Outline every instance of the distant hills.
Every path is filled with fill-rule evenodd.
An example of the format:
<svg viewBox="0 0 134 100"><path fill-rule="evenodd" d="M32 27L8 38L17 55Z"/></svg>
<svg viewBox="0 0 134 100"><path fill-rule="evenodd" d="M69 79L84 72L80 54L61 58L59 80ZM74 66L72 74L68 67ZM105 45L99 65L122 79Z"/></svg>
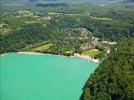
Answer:
<svg viewBox="0 0 134 100"><path fill-rule="evenodd" d="M133 2L134 0L1 0L1 2L8 3L62 3L71 2L75 3L82 2L86 2L99 3L110 3L113 2L111 3L116 2L120 2L124 1L131 2L129 1Z"/></svg>
<svg viewBox="0 0 134 100"><path fill-rule="evenodd" d="M126 5L124 6L133 6L134 4L134 0L1 0L1 4L12 4L12 3L24 5L35 5L44 7L45 6L52 6L50 7L55 6L66 5L66 3L71 3L75 4L80 3L90 3L98 5L105 4L114 4L121 3Z"/></svg>
<svg viewBox="0 0 134 100"><path fill-rule="evenodd" d="M134 0L126 0L123 2L134 2Z"/></svg>

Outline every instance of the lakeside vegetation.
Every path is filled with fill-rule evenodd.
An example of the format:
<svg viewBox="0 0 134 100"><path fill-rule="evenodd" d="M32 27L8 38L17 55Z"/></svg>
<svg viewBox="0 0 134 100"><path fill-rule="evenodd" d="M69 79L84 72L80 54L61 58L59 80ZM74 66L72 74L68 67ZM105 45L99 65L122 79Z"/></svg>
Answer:
<svg viewBox="0 0 134 100"><path fill-rule="evenodd" d="M119 41L123 38L126 38L134 36L133 29L133 11L131 10L127 11L127 9L129 8L123 8L120 6L116 8L108 7L103 7L99 10L100 7L94 5L94 6L89 3L90 4L77 4L75 5L71 4L67 4L68 8L68 9L64 6L66 5L60 6L56 6L52 8L48 6L43 7L33 6L24 8L25 6L17 7L19 6L11 5L3 5L1 11L0 22L2 32L1 33L0 42L1 40L0 49L0 53L13 52L25 51L34 50L34 51L44 45L50 44L54 44L48 49L36 50L45 53L58 54L67 55L73 55L74 53L78 53L82 54L82 52L83 52L90 49L98 49L101 53L98 54L106 53L106 52L110 46L109 44L108 44L104 46L102 42L105 40L108 41ZM97 41L91 38L96 37L100 39ZM111 14L114 13L112 12L117 13L116 18L114 17L116 16ZM79 11L75 8L79 7ZM97 55L92 55L90 56L94 57ZM118 16L119 10L121 10L119 15ZM14 9L10 9L11 6ZM38 44L42 44L43 45L38 45ZM84 12L80 12L80 10L82 11ZM127 16L125 13L127 12Z"/></svg>
<svg viewBox="0 0 134 100"><path fill-rule="evenodd" d="M96 70L90 77L86 83L84 87L82 97L81 95L81 100L133 100L134 98L134 87L133 83L134 77L133 72L134 74L134 39L127 39L127 40L120 43L112 48L112 51L108 58L104 60Z"/></svg>

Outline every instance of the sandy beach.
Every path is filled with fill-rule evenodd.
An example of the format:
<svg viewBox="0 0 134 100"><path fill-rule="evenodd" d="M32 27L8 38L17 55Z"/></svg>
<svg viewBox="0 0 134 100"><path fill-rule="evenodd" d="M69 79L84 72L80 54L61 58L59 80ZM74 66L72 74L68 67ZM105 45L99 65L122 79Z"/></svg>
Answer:
<svg viewBox="0 0 134 100"><path fill-rule="evenodd" d="M36 55L46 55L46 54L35 52L16 52L16 54L23 54ZM47 53L47 55L48 55L48 54Z"/></svg>
<svg viewBox="0 0 134 100"><path fill-rule="evenodd" d="M97 63L99 63L99 59L95 59L85 55L81 55L77 53L74 53L74 55L69 57L77 57L84 60L91 61ZM22 54L35 55L54 55L52 54L48 54L36 52L12 52L18 54ZM3 56L9 53L6 53L1 55L0 56ZM65 56L63 55L57 55L60 56ZM55 56L57 56L56 54Z"/></svg>
<svg viewBox="0 0 134 100"><path fill-rule="evenodd" d="M75 53L74 56L77 57L78 57L85 60L92 61L96 63L99 63L99 59L95 59L85 55L81 55L77 53Z"/></svg>
<svg viewBox="0 0 134 100"><path fill-rule="evenodd" d="M1 54L0 56L3 56L9 53L4 53L6 54Z"/></svg>

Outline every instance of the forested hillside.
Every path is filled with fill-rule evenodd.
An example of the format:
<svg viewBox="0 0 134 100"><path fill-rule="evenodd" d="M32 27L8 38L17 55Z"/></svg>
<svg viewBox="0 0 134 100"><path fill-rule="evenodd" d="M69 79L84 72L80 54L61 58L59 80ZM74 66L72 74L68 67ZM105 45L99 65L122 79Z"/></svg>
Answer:
<svg viewBox="0 0 134 100"><path fill-rule="evenodd" d="M83 93L81 99L82 100L133 100L134 98L134 74L134 39L127 39L127 40L120 43L114 47L113 46L112 51L108 58L105 59L96 70L94 74L91 75L91 76L86 83L85 87L84 85Z"/></svg>
<svg viewBox="0 0 134 100"><path fill-rule="evenodd" d="M0 48L0 53L12 52L23 51L31 51L34 49L45 45L52 44L52 45L49 49L39 50L37 51L40 52L46 53L63 54L67 54L71 55L75 52L81 53L83 48L92 49L94 44L98 49L98 43L100 47L104 49L106 47L100 45L101 42L106 40L111 42L115 41L119 41L123 39L121 38L126 38L133 37L134 35L134 8L126 8L119 5L114 8L111 6L107 6L103 7L85 3L83 4L70 4L54 6L52 8L51 4L47 6L32 6L30 7L14 4L15 5L9 4L2 5L0 20L0 28L1 32L0 43L1 41ZM92 37L96 37L100 39L101 40L97 43L93 44Z"/></svg>

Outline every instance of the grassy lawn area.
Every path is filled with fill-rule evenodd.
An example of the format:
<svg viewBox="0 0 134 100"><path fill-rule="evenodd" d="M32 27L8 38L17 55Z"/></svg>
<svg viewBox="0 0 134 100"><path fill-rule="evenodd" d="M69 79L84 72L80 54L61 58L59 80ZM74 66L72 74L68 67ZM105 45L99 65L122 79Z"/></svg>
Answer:
<svg viewBox="0 0 134 100"><path fill-rule="evenodd" d="M32 20L34 21L25 21L25 24L30 24L41 23L40 21L36 21Z"/></svg>
<svg viewBox="0 0 134 100"><path fill-rule="evenodd" d="M86 50L82 52L82 55L86 55L92 57L94 57L100 54L102 52L96 49L92 49L90 50Z"/></svg>
<svg viewBox="0 0 134 100"><path fill-rule="evenodd" d="M71 50L64 50L64 53L69 54L73 54L74 53L74 49L69 49Z"/></svg>
<svg viewBox="0 0 134 100"><path fill-rule="evenodd" d="M47 50L54 45L51 43L47 44L46 44L42 46L40 46L36 48L31 49L30 51L35 52L42 52Z"/></svg>
<svg viewBox="0 0 134 100"><path fill-rule="evenodd" d="M52 12L48 12L48 15L59 15L63 13Z"/></svg>
<svg viewBox="0 0 134 100"><path fill-rule="evenodd" d="M64 13L52 12L48 12L48 15L59 15ZM69 13L65 13L65 15L71 16L75 16L80 15L82 14L75 14L71 13L73 14Z"/></svg>
<svg viewBox="0 0 134 100"><path fill-rule="evenodd" d="M113 19L109 18L102 18L91 16L90 17L90 18L98 20L100 20L104 21L102 20L107 21L111 21Z"/></svg>

